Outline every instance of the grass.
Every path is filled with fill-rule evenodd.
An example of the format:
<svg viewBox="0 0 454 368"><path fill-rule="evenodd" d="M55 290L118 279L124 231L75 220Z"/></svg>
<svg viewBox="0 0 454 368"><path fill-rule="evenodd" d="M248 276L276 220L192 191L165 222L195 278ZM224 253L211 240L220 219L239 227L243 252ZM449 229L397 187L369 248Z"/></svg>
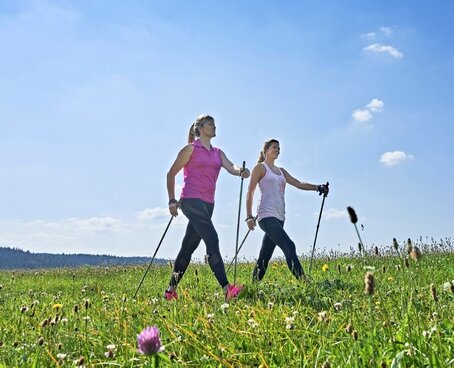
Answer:
<svg viewBox="0 0 454 368"><path fill-rule="evenodd" d="M169 265L152 267L136 299L131 299L147 266L67 269L34 271L0 272L0 367L147 367L151 361L137 351L137 336L144 327L157 325L165 351L160 354L160 366L193 367L454 367L454 266L451 239L438 242L418 244L424 255L417 262L410 258L405 262L407 254L403 246L398 255L392 247L380 249L378 253L363 251L362 255L321 254L314 262L310 283L300 283L293 278L284 261L278 260L271 264L263 281L257 285L250 282L253 264L243 263L238 266L238 280L247 286L239 299L227 304L208 266L203 264L191 264L179 287L179 300L170 302L163 300L162 295L172 271ZM365 294L364 277L368 271L374 274L374 294ZM309 261L305 258L302 265L307 269Z"/></svg>

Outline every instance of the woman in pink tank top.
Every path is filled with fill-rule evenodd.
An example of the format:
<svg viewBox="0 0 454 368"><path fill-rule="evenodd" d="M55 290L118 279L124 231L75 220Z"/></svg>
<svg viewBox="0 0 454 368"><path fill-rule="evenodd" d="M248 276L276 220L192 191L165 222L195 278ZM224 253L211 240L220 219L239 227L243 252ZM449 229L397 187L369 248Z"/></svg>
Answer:
<svg viewBox="0 0 454 368"><path fill-rule="evenodd" d="M253 272L253 281L260 281L264 276L276 245L282 249L288 266L291 271L296 278L300 279L304 277L304 272L296 252L296 246L284 230L285 214L285 185L287 183L299 189L316 191L320 194L328 194L328 187L324 185L316 185L299 181L290 175L285 169L275 166L275 162L280 154L280 148L279 143L276 139L272 139L265 142L258 158L258 163L252 171L251 177L246 198L247 225L250 230L254 230L257 220L260 227L265 233L263 238L259 256ZM257 210L257 217L252 216L253 196L258 184L260 192Z"/></svg>
<svg viewBox="0 0 454 368"><path fill-rule="evenodd" d="M179 207L189 221L182 243L181 248L175 260L173 272L167 289L164 294L167 300L178 299L176 289L190 262L192 255L202 239L206 246L209 264L216 278L223 289L227 300L236 297L244 287L229 283L225 272L224 263L220 253L218 236L211 219L214 208L216 184L221 167L227 170L230 174L247 178L250 174L248 169L243 169L233 164L227 157L221 149L211 146L211 139L216 136L216 128L214 118L208 115L200 115L191 126L188 139L188 144L182 148L167 175L167 188L169 199L169 210L172 216L177 216ZM175 177L182 168L184 172L184 182L179 202L175 198Z"/></svg>

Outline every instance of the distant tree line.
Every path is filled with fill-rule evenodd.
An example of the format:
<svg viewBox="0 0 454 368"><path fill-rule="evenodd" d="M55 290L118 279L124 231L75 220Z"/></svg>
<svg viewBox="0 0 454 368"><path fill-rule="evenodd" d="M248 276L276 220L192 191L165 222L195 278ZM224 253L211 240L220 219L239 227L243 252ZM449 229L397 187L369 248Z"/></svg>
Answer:
<svg viewBox="0 0 454 368"><path fill-rule="evenodd" d="M37 269L58 268L69 267L92 266L102 266L125 265L142 264L147 263L152 259L148 257L123 257L108 255L71 254L33 253L16 248L4 247L0 247L0 269L8 270L15 269ZM168 260L160 259L155 259L153 263L164 263Z"/></svg>

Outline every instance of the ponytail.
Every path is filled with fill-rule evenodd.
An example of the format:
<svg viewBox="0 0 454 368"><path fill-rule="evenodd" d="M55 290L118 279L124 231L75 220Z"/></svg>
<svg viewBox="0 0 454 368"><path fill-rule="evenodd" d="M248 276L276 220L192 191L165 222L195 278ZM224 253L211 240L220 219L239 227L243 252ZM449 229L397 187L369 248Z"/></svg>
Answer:
<svg viewBox="0 0 454 368"><path fill-rule="evenodd" d="M195 138L200 136L200 132L199 129L200 128L208 121L213 121L214 123L214 119L212 116L205 114L206 115L201 115L197 117L195 121L191 126L189 130L188 137L188 144L194 142Z"/></svg>
<svg viewBox="0 0 454 368"><path fill-rule="evenodd" d="M262 149L259 154L257 161L257 163L261 163L265 161L265 156L266 152L270 147L272 143L276 143L279 144L279 141L275 139L270 139L266 141L265 141L263 145Z"/></svg>

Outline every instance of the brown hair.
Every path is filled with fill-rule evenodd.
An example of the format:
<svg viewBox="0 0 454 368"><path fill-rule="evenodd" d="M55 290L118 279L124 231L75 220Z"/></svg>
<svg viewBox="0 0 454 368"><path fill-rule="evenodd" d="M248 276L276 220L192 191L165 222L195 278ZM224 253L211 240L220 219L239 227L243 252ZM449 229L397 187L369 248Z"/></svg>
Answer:
<svg viewBox="0 0 454 368"><path fill-rule="evenodd" d="M272 144L275 143L279 144L279 141L275 139L270 139L266 141L265 141L262 149L257 160L257 163L261 163L265 161L265 154Z"/></svg>
<svg viewBox="0 0 454 368"><path fill-rule="evenodd" d="M209 115L205 114L197 117L193 124L191 126L189 130L188 139L188 143L192 143L195 139L195 138L200 136L200 132L199 129L206 123L210 121L214 122L214 118Z"/></svg>

